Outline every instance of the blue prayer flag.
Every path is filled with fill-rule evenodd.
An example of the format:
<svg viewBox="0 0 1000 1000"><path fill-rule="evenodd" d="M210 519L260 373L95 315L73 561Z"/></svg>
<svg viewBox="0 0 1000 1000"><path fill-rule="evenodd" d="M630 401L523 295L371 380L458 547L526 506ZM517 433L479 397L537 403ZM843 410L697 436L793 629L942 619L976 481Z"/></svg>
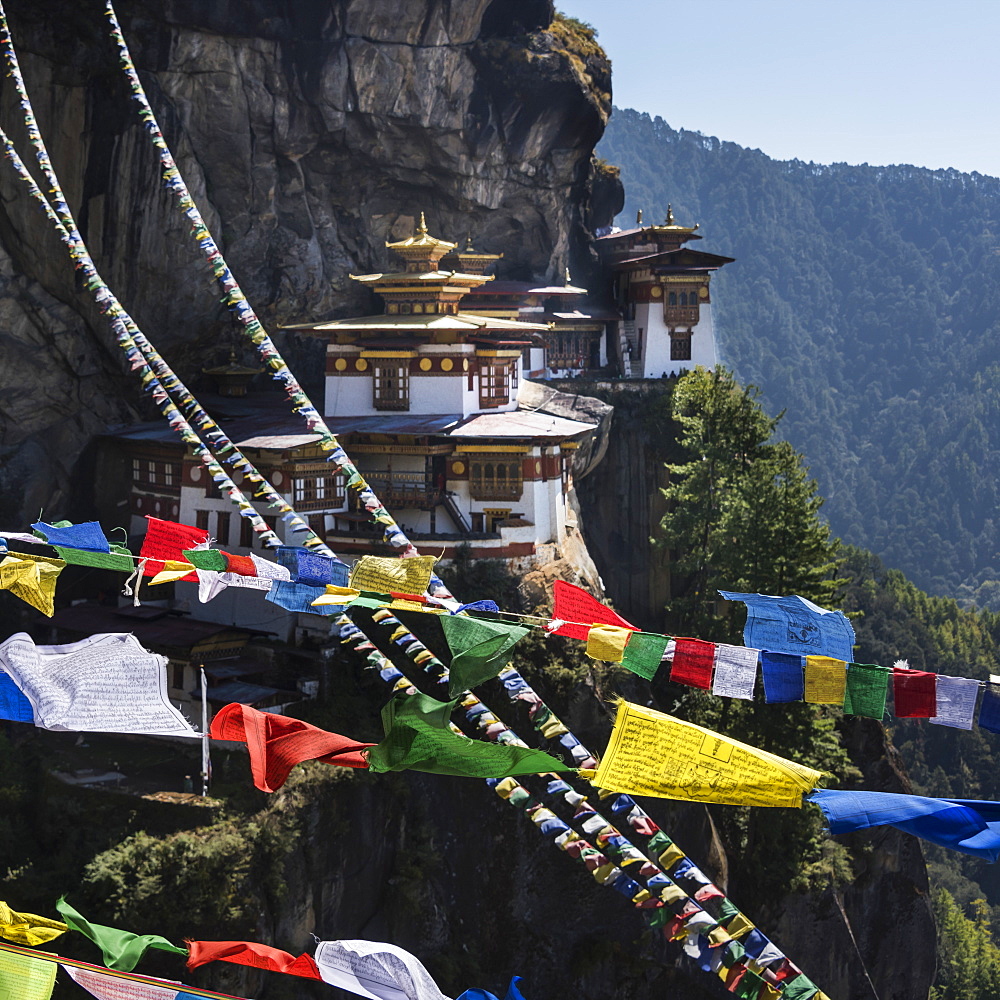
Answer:
<svg viewBox="0 0 1000 1000"><path fill-rule="evenodd" d="M73 525L52 525L42 522L32 523L32 528L42 533L48 544L96 552L110 553L110 544L97 520Z"/></svg>
<svg viewBox="0 0 1000 1000"><path fill-rule="evenodd" d="M761 650L760 657L765 696L765 702L770 703L780 703L804 700L804 679L803 658L799 655Z"/></svg>
<svg viewBox="0 0 1000 1000"><path fill-rule="evenodd" d="M824 655L849 662L854 660L852 649L855 639L854 629L843 612L824 609L799 596L776 596L718 591L725 599L745 602L747 609L747 619L744 631L744 644L748 647L806 655Z"/></svg>
<svg viewBox="0 0 1000 1000"><path fill-rule="evenodd" d="M0 670L0 719L12 721L32 723L34 719L32 707L30 702L17 686L9 675Z"/></svg>
<svg viewBox="0 0 1000 1000"><path fill-rule="evenodd" d="M342 614L346 607L333 605L313 607L310 603L326 593L325 587L307 585L296 581L272 581L271 589L263 596L270 602L290 611L327 615Z"/></svg>
<svg viewBox="0 0 1000 1000"><path fill-rule="evenodd" d="M979 727L995 733L1000 733L1000 689L997 685L987 684L984 689L978 722Z"/></svg>

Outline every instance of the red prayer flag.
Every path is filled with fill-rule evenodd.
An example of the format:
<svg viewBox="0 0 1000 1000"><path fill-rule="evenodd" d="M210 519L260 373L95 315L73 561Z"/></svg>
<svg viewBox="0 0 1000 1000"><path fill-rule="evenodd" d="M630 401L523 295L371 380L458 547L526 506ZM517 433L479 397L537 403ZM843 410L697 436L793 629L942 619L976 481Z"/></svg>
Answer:
<svg viewBox="0 0 1000 1000"><path fill-rule="evenodd" d="M595 624L610 625L636 630L635 627L584 590L561 580L556 580L553 585L554 618L571 624L564 624L552 634L586 640L591 626Z"/></svg>
<svg viewBox="0 0 1000 1000"><path fill-rule="evenodd" d="M930 718L936 716L936 674L928 672L896 667L893 672L894 708L895 716L901 718Z"/></svg>
<svg viewBox="0 0 1000 1000"><path fill-rule="evenodd" d="M733 992L747 973L747 968L744 964L737 963L732 966L727 975L725 982L726 989Z"/></svg>
<svg viewBox="0 0 1000 1000"><path fill-rule="evenodd" d="M212 961L224 961L317 980L322 979L314 960L309 954L302 954L297 957L278 949L254 942L226 941L188 941L189 953L187 968L193 969Z"/></svg>
<svg viewBox="0 0 1000 1000"><path fill-rule="evenodd" d="M724 898L724 894L713 884L703 886L695 892L693 898L700 903L704 903L713 899L720 898Z"/></svg>
<svg viewBox="0 0 1000 1000"><path fill-rule="evenodd" d="M245 742L249 750L254 786L270 793L281 787L296 764L309 760L363 769L368 767L368 761L360 751L377 745L370 743L360 743L343 736L322 730L303 721L257 710L247 705L235 703L223 707L213 720L210 730L211 738Z"/></svg>
<svg viewBox="0 0 1000 1000"><path fill-rule="evenodd" d="M256 565L250 557L222 552L227 564L227 572L233 573L239 575L256 577L258 574Z"/></svg>
<svg viewBox="0 0 1000 1000"><path fill-rule="evenodd" d="M676 639L674 656L670 676L671 681L710 690L712 683L712 672L716 647L714 643L696 639Z"/></svg>
<svg viewBox="0 0 1000 1000"><path fill-rule="evenodd" d="M139 553L140 557L149 559L144 568L143 575L151 578L163 570L165 560L188 562L183 549L192 549L209 539L209 531L192 526L164 520L147 515L147 531ZM197 574L193 571L181 579L185 581L198 581Z"/></svg>
<svg viewBox="0 0 1000 1000"><path fill-rule="evenodd" d="M628 821L633 830L645 836L652 836L659 831L658 825L648 816L637 816L635 817L628 817Z"/></svg>

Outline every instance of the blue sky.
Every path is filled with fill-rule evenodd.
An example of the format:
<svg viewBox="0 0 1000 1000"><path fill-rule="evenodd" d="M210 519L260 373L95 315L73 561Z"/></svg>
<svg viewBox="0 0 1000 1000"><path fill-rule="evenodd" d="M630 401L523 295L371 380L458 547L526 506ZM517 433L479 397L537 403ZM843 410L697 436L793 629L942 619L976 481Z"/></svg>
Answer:
<svg viewBox="0 0 1000 1000"><path fill-rule="evenodd" d="M615 104L662 116L672 127L693 130L761 150L774 158L873 164L907 163L934 168L948 167L1000 176L1000 0L708 0L556 0L561 11L593 24L612 60Z"/></svg>

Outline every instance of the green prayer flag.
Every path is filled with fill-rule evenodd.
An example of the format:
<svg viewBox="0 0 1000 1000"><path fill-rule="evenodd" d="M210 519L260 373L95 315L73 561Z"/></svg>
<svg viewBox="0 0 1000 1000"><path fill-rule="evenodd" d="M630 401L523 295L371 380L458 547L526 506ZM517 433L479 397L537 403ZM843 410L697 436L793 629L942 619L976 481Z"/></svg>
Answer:
<svg viewBox="0 0 1000 1000"><path fill-rule="evenodd" d="M453 698L466 691L497 675L509 661L511 651L518 641L528 633L528 628L503 622L490 621L458 615L450 615L441 617L441 624L452 655L449 677L449 695Z"/></svg>
<svg viewBox="0 0 1000 1000"><path fill-rule="evenodd" d="M890 669L879 665L850 663L847 668L843 709L845 713L873 718L881 721L884 716Z"/></svg>
<svg viewBox="0 0 1000 1000"><path fill-rule="evenodd" d="M373 593L362 591L361 596L354 599L349 606L352 608L363 607L371 609L376 609L384 607L390 603L394 599L389 595L373 594Z"/></svg>
<svg viewBox="0 0 1000 1000"><path fill-rule="evenodd" d="M621 663L626 668L638 675L648 680L652 680L660 665L669 640L665 636L641 632L634 632L626 645Z"/></svg>
<svg viewBox="0 0 1000 1000"><path fill-rule="evenodd" d="M108 968L126 972L133 970L148 948L153 948L187 956L188 949L175 946L162 936L150 934L140 935L106 926L91 923L66 902L64 898L60 898L56 904L56 908L69 928L82 934L96 944L102 951L104 963Z"/></svg>
<svg viewBox="0 0 1000 1000"><path fill-rule="evenodd" d="M748 969L739 982L732 991L734 996L746 1000L757 1000L760 991L763 987L765 983L764 979L752 971Z"/></svg>
<svg viewBox="0 0 1000 1000"><path fill-rule="evenodd" d="M182 550L183 555L187 561L198 569L219 572L226 572L228 568L228 563L222 551L214 549L192 549L190 550Z"/></svg>
<svg viewBox="0 0 1000 1000"><path fill-rule="evenodd" d="M649 839L648 848L650 854L657 857L668 847L673 843L672 839L661 830L659 830Z"/></svg>
<svg viewBox="0 0 1000 1000"><path fill-rule="evenodd" d="M719 922L724 926L730 920L739 915L740 911L726 896L717 901Z"/></svg>
<svg viewBox="0 0 1000 1000"><path fill-rule="evenodd" d="M110 547L111 551L107 553L57 546L53 546L61 559L71 565L80 565L94 568L114 570L121 572L130 573L135 569L136 563L130 551L125 547L111 542Z"/></svg>
<svg viewBox="0 0 1000 1000"><path fill-rule="evenodd" d="M805 974L801 974L793 979L784 981L784 987L782 991L782 997L786 1000L807 1000L815 995L820 990Z"/></svg>
<svg viewBox="0 0 1000 1000"><path fill-rule="evenodd" d="M652 928L660 928L666 926L674 916L666 907L661 907L650 911L649 923Z"/></svg>
<svg viewBox="0 0 1000 1000"><path fill-rule="evenodd" d="M730 968L738 962L743 961L747 952L741 943L735 939L723 945L724 949L722 956L722 963L725 967Z"/></svg>
<svg viewBox="0 0 1000 1000"><path fill-rule="evenodd" d="M576 770L543 751L505 744L487 743L456 734L447 727L455 702L440 702L426 694L409 695L399 691L382 710L385 738L368 752L369 769L376 773L407 769L433 773L484 778Z"/></svg>

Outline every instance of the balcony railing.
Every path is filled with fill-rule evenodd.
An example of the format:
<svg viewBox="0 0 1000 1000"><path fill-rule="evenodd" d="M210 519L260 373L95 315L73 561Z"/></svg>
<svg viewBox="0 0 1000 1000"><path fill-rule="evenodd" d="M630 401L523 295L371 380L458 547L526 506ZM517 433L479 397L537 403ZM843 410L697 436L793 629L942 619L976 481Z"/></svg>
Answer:
<svg viewBox="0 0 1000 1000"><path fill-rule="evenodd" d="M444 494L443 490L436 488L424 473L414 472L390 472L382 470L369 472L361 471L364 477L388 508L408 508L429 509L443 503Z"/></svg>
<svg viewBox="0 0 1000 1000"><path fill-rule="evenodd" d="M692 306L664 305L664 322L668 325L686 325L695 326L699 321L699 305Z"/></svg>

